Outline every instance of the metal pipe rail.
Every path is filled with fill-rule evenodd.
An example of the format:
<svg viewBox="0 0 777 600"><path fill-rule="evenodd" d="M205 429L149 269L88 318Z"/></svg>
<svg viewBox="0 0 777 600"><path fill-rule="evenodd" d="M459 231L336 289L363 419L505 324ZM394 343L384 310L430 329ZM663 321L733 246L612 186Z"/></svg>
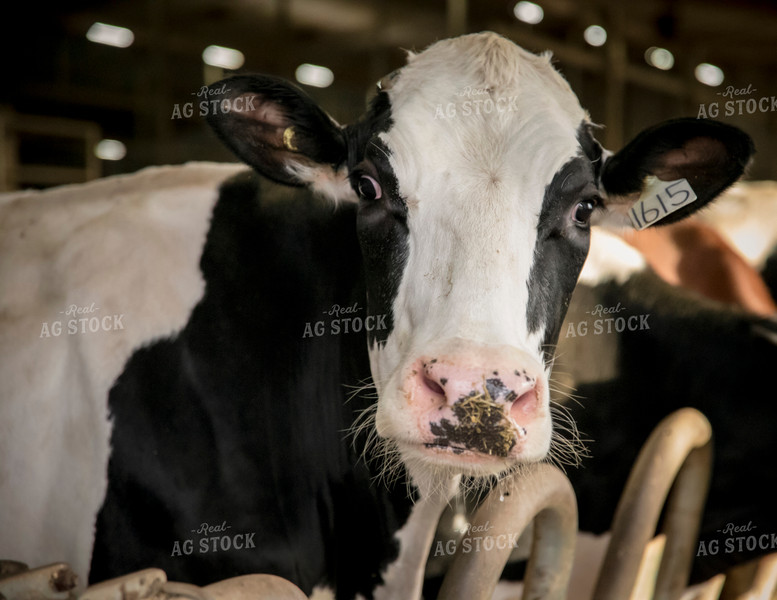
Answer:
<svg viewBox="0 0 777 600"><path fill-rule="evenodd" d="M687 583L711 473L711 427L705 416L693 408L683 408L671 414L660 422L644 445L630 474L615 513L611 530L612 534L592 600L624 600L631 597L639 572L645 547L654 536L662 508L666 502L663 532L666 536L665 545L658 572L653 574L655 589L653 597L657 600L675 600L679 598Z"/></svg>
<svg viewBox="0 0 777 600"><path fill-rule="evenodd" d="M777 553L735 568L691 589L686 588L711 472L711 426L705 417L695 409L685 408L672 413L658 424L641 450L624 489L612 523L611 538L600 569L592 600L717 600L721 595L738 600L777 599ZM577 504L571 485L563 472L548 464L530 465L498 484L475 513L468 534L458 541L456 554L443 582L438 600L490 600L519 535L534 521L533 539L522 600L566 600L577 536ZM155 600L246 600L250 598L281 600L305 600L306 596L292 583L272 575L245 575L202 587L167 581L164 571L149 569L78 590L76 576L64 562L31 570L19 563L0 561L0 600L124 600L128 598ZM658 519L666 504L661 534L656 535Z"/></svg>
<svg viewBox="0 0 777 600"><path fill-rule="evenodd" d="M534 520L533 546L528 565L523 600L564 600L572 566L577 528L577 506L574 492L566 476L557 468L548 464L539 464L528 467L493 490L475 514L470 531L458 544L457 553L444 579L438 600L487 600L491 598L512 549L509 545L500 547L495 543L491 549L482 548L480 552L465 552L465 548L475 546L472 542L473 533L487 529L492 539L502 535L517 536Z"/></svg>
<svg viewBox="0 0 777 600"><path fill-rule="evenodd" d="M278 576L261 574L239 576L201 587L185 583L169 582L164 571L153 568L143 570L93 585L80 592L76 591L77 577L65 563L59 563L31 570L21 570L0 580L0 600L257 600L307 600L306 595L294 584Z"/></svg>

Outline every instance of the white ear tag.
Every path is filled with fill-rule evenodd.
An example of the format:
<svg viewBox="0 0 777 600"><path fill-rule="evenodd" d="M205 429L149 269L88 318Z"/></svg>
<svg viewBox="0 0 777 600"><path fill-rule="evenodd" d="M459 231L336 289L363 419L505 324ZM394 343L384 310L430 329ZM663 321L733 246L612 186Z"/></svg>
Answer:
<svg viewBox="0 0 777 600"><path fill-rule="evenodd" d="M651 175L646 180L647 184L640 198L629 211L630 219L635 229L642 230L666 217L666 216L695 201L697 196L686 179L682 179L671 181L663 181Z"/></svg>

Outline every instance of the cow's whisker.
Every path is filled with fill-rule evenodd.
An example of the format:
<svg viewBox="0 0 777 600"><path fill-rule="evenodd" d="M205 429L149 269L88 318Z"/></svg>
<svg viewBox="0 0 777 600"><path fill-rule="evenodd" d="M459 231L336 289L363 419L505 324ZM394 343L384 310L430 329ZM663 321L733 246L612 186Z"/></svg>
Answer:
<svg viewBox="0 0 777 600"><path fill-rule="evenodd" d="M584 442L591 441L582 439L577 425L568 408L555 402L551 402L550 408L553 419L553 429L551 437L551 443L547 461L565 471L565 466L579 467L583 459L590 456Z"/></svg>

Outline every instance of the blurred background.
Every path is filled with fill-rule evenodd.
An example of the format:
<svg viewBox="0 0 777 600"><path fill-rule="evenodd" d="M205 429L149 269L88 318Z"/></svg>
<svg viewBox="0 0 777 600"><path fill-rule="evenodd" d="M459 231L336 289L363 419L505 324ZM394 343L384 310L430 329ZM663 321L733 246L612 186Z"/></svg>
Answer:
<svg viewBox="0 0 777 600"><path fill-rule="evenodd" d="M0 191L86 181L101 176L134 171L147 165L180 163L191 160L235 161L213 136L200 112L200 87L235 72L265 72L296 81L342 124L358 117L377 80L404 63L404 49L420 50L439 38L491 29L536 52L548 50L595 122L607 125L598 136L607 147L615 150L643 128L667 118L708 116L739 126L755 138L758 153L748 179L777 179L777 2L762 0L727 1L715 0L540 0L536 2L489 0L72 0L56 3L21 1L0 25L4 79L0 87Z"/></svg>

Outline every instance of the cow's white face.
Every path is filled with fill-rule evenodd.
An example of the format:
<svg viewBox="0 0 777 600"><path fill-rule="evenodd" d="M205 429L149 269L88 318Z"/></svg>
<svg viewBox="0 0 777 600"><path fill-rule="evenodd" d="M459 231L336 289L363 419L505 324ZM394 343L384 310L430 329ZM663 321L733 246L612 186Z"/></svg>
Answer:
<svg viewBox="0 0 777 600"><path fill-rule="evenodd" d="M377 432L417 475L452 470L478 475L497 474L522 462L542 459L548 452L552 435L548 380L553 348L589 246L590 218L603 215L619 222L641 192L645 178L652 175L666 181L687 177L699 199L663 220L676 221L705 205L741 174L753 148L748 136L735 128L715 122L692 119L671 121L645 131L616 155L605 155L591 135L587 114L547 56L534 56L494 33L482 33L436 43L387 79L362 120L341 128L298 89L274 77L242 76L228 80L234 106L253 107L249 112L218 113L210 117L211 124L233 150L261 173L282 183L307 186L335 199L358 202L357 231L363 254L369 313L386 321L388 329L371 333L369 349L373 376L379 395L376 418Z"/></svg>
<svg viewBox="0 0 777 600"><path fill-rule="evenodd" d="M569 299L588 247L588 215L599 200L592 167L584 155L577 135L587 118L573 93L545 57L533 56L497 35L475 35L440 42L414 58L394 77L388 90L391 126L374 135L353 175L361 195L359 230L369 269L391 274L389 278L367 289L371 310L390 312L394 326L386 338L373 340L369 353L379 397L377 424L379 435L396 443L406 461L463 467L474 473L498 473L516 461L539 460L547 454L551 433L547 366L543 346L555 342L558 311L545 311L529 298L551 298L559 305ZM565 264L541 264L548 246L568 245L559 257ZM569 181L554 182L567 164ZM384 248L385 231L391 231L392 247ZM368 263L383 260L380 269ZM374 235L379 220L380 238Z"/></svg>

